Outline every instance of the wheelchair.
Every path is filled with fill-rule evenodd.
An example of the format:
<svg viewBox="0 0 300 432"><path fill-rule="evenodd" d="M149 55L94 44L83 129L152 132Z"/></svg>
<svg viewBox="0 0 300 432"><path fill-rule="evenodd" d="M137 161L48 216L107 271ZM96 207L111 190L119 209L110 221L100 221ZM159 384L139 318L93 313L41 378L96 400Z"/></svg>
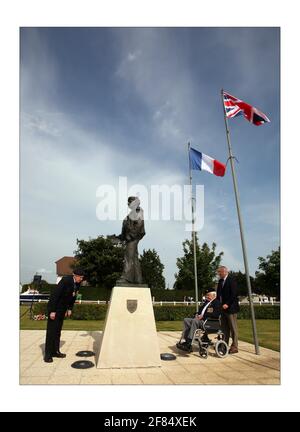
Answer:
<svg viewBox="0 0 300 432"><path fill-rule="evenodd" d="M209 346L213 347L218 358L223 358L227 357L229 350L228 345L224 339L224 334L221 329L221 317L220 317L216 319L208 319L203 322L203 328L196 330L192 340L191 345L192 347L194 343L198 343L199 354L201 358L206 359L208 358L208 352ZM202 340L205 333L207 336L211 334L216 334L215 340L210 342Z"/></svg>
<svg viewBox="0 0 300 432"><path fill-rule="evenodd" d="M216 354L220 358L224 358L228 355L229 349L228 345L224 339L224 334L221 329L221 324L220 317L217 319L208 319L204 321L203 325L203 329L197 329L194 334L192 342L192 346L194 342L198 342L199 352L201 358L207 359L208 355L208 349L210 345L209 341L202 340L204 334L210 335L211 334L216 334L215 340L211 342Z"/></svg>

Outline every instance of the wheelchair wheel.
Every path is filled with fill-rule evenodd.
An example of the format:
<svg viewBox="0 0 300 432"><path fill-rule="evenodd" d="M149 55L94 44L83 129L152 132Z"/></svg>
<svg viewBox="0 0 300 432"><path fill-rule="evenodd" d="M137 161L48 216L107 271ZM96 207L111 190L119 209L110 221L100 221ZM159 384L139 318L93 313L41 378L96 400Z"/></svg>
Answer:
<svg viewBox="0 0 300 432"><path fill-rule="evenodd" d="M218 340L215 345L215 350L218 357L223 358L227 356L229 351L228 346L226 342L222 340Z"/></svg>
<svg viewBox="0 0 300 432"><path fill-rule="evenodd" d="M208 355L208 350L206 348L200 347L199 348L199 353L201 358L206 359L207 359Z"/></svg>

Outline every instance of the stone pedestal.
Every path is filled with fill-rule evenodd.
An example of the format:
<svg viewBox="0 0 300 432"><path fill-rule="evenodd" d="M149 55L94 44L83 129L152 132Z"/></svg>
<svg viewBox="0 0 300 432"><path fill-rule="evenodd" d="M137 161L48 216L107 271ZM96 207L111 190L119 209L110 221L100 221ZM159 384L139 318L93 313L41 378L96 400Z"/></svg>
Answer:
<svg viewBox="0 0 300 432"><path fill-rule="evenodd" d="M158 339L157 335L150 289L143 287L127 287L115 286L112 291L109 308L107 312L100 351L97 363L97 368L125 368L148 367L160 367L161 363Z"/></svg>

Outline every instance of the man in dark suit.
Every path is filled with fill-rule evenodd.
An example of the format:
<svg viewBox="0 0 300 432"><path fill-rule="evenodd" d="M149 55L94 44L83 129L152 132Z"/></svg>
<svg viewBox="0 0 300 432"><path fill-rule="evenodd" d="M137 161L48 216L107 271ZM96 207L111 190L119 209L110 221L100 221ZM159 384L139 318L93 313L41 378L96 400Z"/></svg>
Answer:
<svg viewBox="0 0 300 432"><path fill-rule="evenodd" d="M67 355L60 352L60 338L64 319L66 316L71 317L72 311L80 285L84 277L84 272L80 269L75 269L72 275L63 277L58 284L56 288L52 291L47 307L48 313L48 317L46 338L44 360L45 362L49 363L53 362L53 357L63 358Z"/></svg>
<svg viewBox="0 0 300 432"><path fill-rule="evenodd" d="M191 346L194 333L197 329L201 329L205 330L204 325L205 321L210 318L215 319L219 318L222 309L220 301L216 297L216 293L215 289L206 290L205 301L200 307L197 313L194 318L185 318L184 323L183 338L186 340L183 343L179 342L176 344L177 348L189 352L193 351ZM205 334L203 340L209 342L207 334ZM219 323L216 324L219 326Z"/></svg>
<svg viewBox="0 0 300 432"><path fill-rule="evenodd" d="M230 335L232 339L232 344L228 353L233 354L238 353L238 338L237 315L239 311L239 303L237 293L237 286L236 282L228 273L228 269L224 266L220 266L217 271L218 273L219 279L217 291L217 299L221 302L222 306L221 324L224 335L225 340L228 345L229 343L229 339Z"/></svg>

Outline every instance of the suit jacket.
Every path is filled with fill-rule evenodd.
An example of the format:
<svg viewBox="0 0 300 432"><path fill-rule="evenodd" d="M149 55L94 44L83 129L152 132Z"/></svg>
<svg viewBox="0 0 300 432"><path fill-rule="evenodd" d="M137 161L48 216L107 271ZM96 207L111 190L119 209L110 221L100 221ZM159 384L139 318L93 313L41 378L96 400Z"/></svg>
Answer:
<svg viewBox="0 0 300 432"><path fill-rule="evenodd" d="M202 319L205 320L210 318L214 319L218 319L220 315L222 310L222 306L219 300L217 298L215 299L214 299L206 309L206 310ZM198 313L200 316L202 313L202 311L205 307L209 301L205 300L205 301L202 306L200 306Z"/></svg>
<svg viewBox="0 0 300 432"><path fill-rule="evenodd" d="M222 282L219 281L217 291L217 298L221 301L222 305L226 304L229 306L227 310L222 312L225 312L229 314L235 314L239 312L239 305L237 293L237 284L235 280L231 276L227 276L222 288Z"/></svg>
<svg viewBox="0 0 300 432"><path fill-rule="evenodd" d="M76 299L76 293L79 288L78 284L75 284L74 280L72 275L70 276L66 276L62 278L55 289L51 293L47 307L49 313L54 312L64 312L67 310L72 310Z"/></svg>

